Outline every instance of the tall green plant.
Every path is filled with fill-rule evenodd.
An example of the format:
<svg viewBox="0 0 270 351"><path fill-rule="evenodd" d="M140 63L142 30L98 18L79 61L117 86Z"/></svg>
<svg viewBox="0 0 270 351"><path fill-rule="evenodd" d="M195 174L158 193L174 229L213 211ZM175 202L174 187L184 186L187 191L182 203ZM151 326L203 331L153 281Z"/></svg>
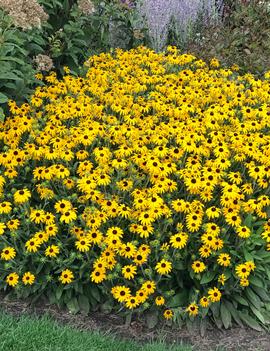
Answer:
<svg viewBox="0 0 270 351"><path fill-rule="evenodd" d="M29 50L27 50L27 45L28 41L27 34L14 27L10 18L0 9L0 120L4 120L4 114L7 110L7 103L9 99L14 99L19 103L23 102L32 91L32 89L37 82L34 76L35 74L35 70L31 64L31 61L29 57ZM34 50L38 51L37 46ZM34 46L34 41L31 45Z"/></svg>

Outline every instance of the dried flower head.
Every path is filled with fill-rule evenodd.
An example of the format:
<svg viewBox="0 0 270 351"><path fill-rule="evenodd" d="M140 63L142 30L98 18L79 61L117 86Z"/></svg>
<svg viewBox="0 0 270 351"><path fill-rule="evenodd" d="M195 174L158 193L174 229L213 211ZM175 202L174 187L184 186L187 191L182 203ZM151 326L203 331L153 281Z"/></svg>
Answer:
<svg viewBox="0 0 270 351"><path fill-rule="evenodd" d="M43 22L47 21L48 15L44 10L42 6L35 0L0 0L0 8L7 12L10 17L12 18L14 25L23 29L24 30L30 29L33 27L40 27Z"/></svg>
<svg viewBox="0 0 270 351"><path fill-rule="evenodd" d="M95 8L94 5L91 0L78 0L78 8L81 13L85 15L90 15L94 13L95 12Z"/></svg>
<svg viewBox="0 0 270 351"><path fill-rule="evenodd" d="M33 60L36 66L38 71L49 71L54 67L52 59L48 56L47 55L39 54Z"/></svg>

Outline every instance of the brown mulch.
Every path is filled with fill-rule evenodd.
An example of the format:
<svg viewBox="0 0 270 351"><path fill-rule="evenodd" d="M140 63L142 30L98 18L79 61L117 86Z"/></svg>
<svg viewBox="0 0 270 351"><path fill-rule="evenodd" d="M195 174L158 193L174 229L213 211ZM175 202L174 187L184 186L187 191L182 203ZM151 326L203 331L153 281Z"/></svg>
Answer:
<svg viewBox="0 0 270 351"><path fill-rule="evenodd" d="M4 295L0 294L0 305L1 309L17 317L23 314L34 314L37 316L48 315L61 324L67 325L82 331L91 330L109 331L122 338L135 340L140 343L157 339L161 337L171 344L175 344L179 343L183 344L192 345L194 351L212 351L216 350L229 351L270 351L270 333L266 331L259 332L248 328L235 327L228 330L220 330L216 328L211 328L205 332L204 336L201 336L199 331L191 330L184 328L179 329L166 326L161 326L152 330L145 327L142 322L136 320L132 321L130 325L126 325L124 319L114 314L105 314L98 312L92 312L88 316L81 314L74 315L65 310L60 309L43 301L32 306L28 302L17 300L6 299Z"/></svg>

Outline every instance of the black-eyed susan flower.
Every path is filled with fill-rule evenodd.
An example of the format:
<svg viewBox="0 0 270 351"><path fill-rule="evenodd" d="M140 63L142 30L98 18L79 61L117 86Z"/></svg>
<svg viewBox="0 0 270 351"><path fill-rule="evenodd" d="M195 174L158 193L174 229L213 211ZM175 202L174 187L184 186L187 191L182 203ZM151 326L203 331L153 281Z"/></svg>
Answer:
<svg viewBox="0 0 270 351"><path fill-rule="evenodd" d="M122 273L125 279L129 280L134 278L137 272L137 266L133 265L127 265L122 268Z"/></svg>
<svg viewBox="0 0 270 351"><path fill-rule="evenodd" d="M19 275L15 272L11 273L7 276L5 280L8 285L14 287L18 284L19 279Z"/></svg>
<svg viewBox="0 0 270 351"><path fill-rule="evenodd" d="M165 298L162 296L157 296L155 299L155 303L157 306L161 306L165 304Z"/></svg>
<svg viewBox="0 0 270 351"><path fill-rule="evenodd" d="M186 308L186 312L190 313L189 314L189 316L196 316L198 314L199 308L197 304L196 303L192 303Z"/></svg>
<svg viewBox="0 0 270 351"><path fill-rule="evenodd" d="M20 190L17 190L14 194L14 200L16 204L22 204L28 202L28 201L31 197L31 193L28 188L24 188Z"/></svg>
<svg viewBox="0 0 270 351"><path fill-rule="evenodd" d="M46 248L45 252L45 256L50 257L57 257L58 253L59 255L60 250L58 246L56 245L50 245Z"/></svg>
<svg viewBox="0 0 270 351"><path fill-rule="evenodd" d="M24 273L22 277L22 281L24 285L32 285L34 283L35 279L35 275L30 272L25 272L27 273Z"/></svg>
<svg viewBox="0 0 270 351"><path fill-rule="evenodd" d="M191 268L192 266L193 271L196 273L200 273L204 271L205 269L206 271L206 265L201 261L197 260L193 262Z"/></svg>
<svg viewBox="0 0 270 351"><path fill-rule="evenodd" d="M178 233L170 237L170 243L173 248L180 249L184 248L187 244L188 239L188 235L186 233L182 232L183 233Z"/></svg>
<svg viewBox="0 0 270 351"><path fill-rule="evenodd" d="M157 272L161 275L165 275L170 273L172 269L172 264L171 262L164 259L161 260L161 261L156 264L155 268Z"/></svg>
<svg viewBox="0 0 270 351"><path fill-rule="evenodd" d="M1 252L1 259L5 260L6 261L10 260L15 258L16 254L16 250L12 247L5 247Z"/></svg>
<svg viewBox="0 0 270 351"><path fill-rule="evenodd" d="M166 309L163 314L163 315L166 320L168 320L172 319L174 314L172 310L170 309Z"/></svg>
<svg viewBox="0 0 270 351"><path fill-rule="evenodd" d="M210 302L209 298L207 296L203 296L202 299L201 297L199 302L202 307L207 308L209 306Z"/></svg>
<svg viewBox="0 0 270 351"><path fill-rule="evenodd" d="M61 272L61 274L59 278L59 281L63 284L70 284L74 279L74 275L72 271L68 269L65 269L65 270Z"/></svg>
<svg viewBox="0 0 270 351"><path fill-rule="evenodd" d="M217 287L215 287L208 290L208 296L211 301L212 302L216 302L220 301L222 295L220 291Z"/></svg>
<svg viewBox="0 0 270 351"><path fill-rule="evenodd" d="M230 266L231 260L231 258L229 254L225 253L222 253L218 256L217 261L220 266L222 266L226 267Z"/></svg>

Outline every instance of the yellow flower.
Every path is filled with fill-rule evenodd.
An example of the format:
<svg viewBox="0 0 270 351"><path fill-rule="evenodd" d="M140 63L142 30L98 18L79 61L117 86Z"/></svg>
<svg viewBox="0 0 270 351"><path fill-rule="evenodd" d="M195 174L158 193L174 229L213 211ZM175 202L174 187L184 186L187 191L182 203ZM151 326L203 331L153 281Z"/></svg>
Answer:
<svg viewBox="0 0 270 351"><path fill-rule="evenodd" d="M51 245L47 247L45 251L45 256L50 257L55 257L59 254L60 250L58 246L56 245Z"/></svg>
<svg viewBox="0 0 270 351"><path fill-rule="evenodd" d="M214 287L214 288L208 290L208 296L211 301L212 302L216 302L220 301L222 295L218 288Z"/></svg>
<svg viewBox="0 0 270 351"><path fill-rule="evenodd" d="M157 306L161 306L165 304L165 300L163 296L157 296L155 299L155 303Z"/></svg>
<svg viewBox="0 0 270 351"><path fill-rule="evenodd" d="M122 268L122 273L124 277L124 278L129 280L134 279L135 276L137 272L137 266L131 265L127 265Z"/></svg>
<svg viewBox="0 0 270 351"><path fill-rule="evenodd" d="M210 302L209 298L207 296L203 296L200 300L200 305L205 308L209 306Z"/></svg>
<svg viewBox="0 0 270 351"><path fill-rule="evenodd" d="M172 268L172 263L163 259L161 261L156 264L155 268L157 272L161 275L165 275L171 272Z"/></svg>
<svg viewBox="0 0 270 351"><path fill-rule="evenodd" d="M22 203L28 202L28 201L31 197L31 192L26 188L22 188L24 189L19 190L14 193L14 199L15 203L20 204L24 204Z"/></svg>
<svg viewBox="0 0 270 351"><path fill-rule="evenodd" d="M13 287L15 287L18 283L19 279L19 275L17 273L13 272L14 273L11 273L7 276L5 280L7 284Z"/></svg>
<svg viewBox="0 0 270 351"><path fill-rule="evenodd" d="M192 268L195 273L200 273L204 271L205 269L206 271L206 267L205 264L201 261L197 261L199 260L195 261L192 264Z"/></svg>
<svg viewBox="0 0 270 351"><path fill-rule="evenodd" d="M229 254L223 253L219 255L217 261L219 265L226 267L230 266L231 258Z"/></svg>
<svg viewBox="0 0 270 351"><path fill-rule="evenodd" d="M15 258L16 254L16 250L14 248L10 247L6 247L2 250L1 255L1 259L5 260L7 261Z"/></svg>
<svg viewBox="0 0 270 351"><path fill-rule="evenodd" d="M23 280L24 285L32 285L34 283L35 279L34 273L33 275L31 272L28 272L24 273L24 274L22 278L22 282Z"/></svg>
<svg viewBox="0 0 270 351"><path fill-rule="evenodd" d="M168 320L172 319L174 314L172 310L168 309L166 309L163 314L164 318L167 320Z"/></svg>
<svg viewBox="0 0 270 351"><path fill-rule="evenodd" d="M192 303L186 308L186 312L190 313L189 314L189 316L196 316L198 314L199 308L197 304L196 303Z"/></svg>
<svg viewBox="0 0 270 351"><path fill-rule="evenodd" d="M72 271L68 269L67 269L63 271L62 270L61 276L60 274L59 281L63 284L67 284L71 283L74 279L74 275Z"/></svg>

